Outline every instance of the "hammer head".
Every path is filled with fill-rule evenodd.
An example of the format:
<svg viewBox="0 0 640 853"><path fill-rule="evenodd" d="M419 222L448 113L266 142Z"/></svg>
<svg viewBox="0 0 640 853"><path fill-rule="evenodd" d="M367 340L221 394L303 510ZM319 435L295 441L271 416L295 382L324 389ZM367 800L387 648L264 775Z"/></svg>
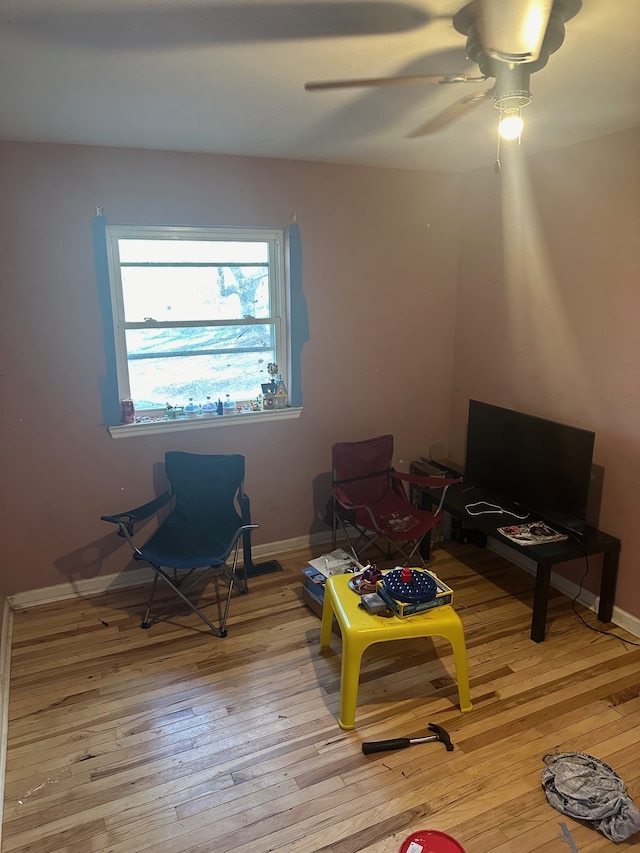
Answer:
<svg viewBox="0 0 640 853"><path fill-rule="evenodd" d="M445 744L447 751L453 751L454 747L451 741L451 739L447 731L443 728L437 724L429 723L427 728L436 735L437 740Z"/></svg>

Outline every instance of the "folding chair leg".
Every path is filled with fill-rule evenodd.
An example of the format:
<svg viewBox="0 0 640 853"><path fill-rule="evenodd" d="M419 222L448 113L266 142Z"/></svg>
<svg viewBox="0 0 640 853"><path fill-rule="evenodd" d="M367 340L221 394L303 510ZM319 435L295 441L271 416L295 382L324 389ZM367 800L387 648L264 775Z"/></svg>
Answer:
<svg viewBox="0 0 640 853"><path fill-rule="evenodd" d="M149 620L149 615L151 603L157 582L158 576L162 577L167 583L187 605L190 609L200 617L210 628L215 635L221 637L225 637L227 633L224 627L229 606L230 599L234 581L230 580L229 591L225 608L225 617L221 624L221 628L217 628L201 610L192 602L186 596L180 586L175 583L168 574L159 567L153 566L155 574L151 595L148 601L147 608L141 627L147 629L157 622L172 606L171 602L166 605L157 612L151 620ZM201 573L186 587L187 591L201 575Z"/></svg>
<svg viewBox="0 0 640 853"><path fill-rule="evenodd" d="M419 549L422 539L415 542L413 547L409 553L391 540L388 540L390 545L394 546L394 550L400 552L404 559L403 565L407 567L412 561L415 566L414 555L416 555L420 562L423 568L427 568L427 564L424 559ZM408 546L410 543L407 543L407 548Z"/></svg>
<svg viewBox="0 0 640 853"><path fill-rule="evenodd" d="M246 550L243 544L243 566L241 571L237 569L240 545L239 539L234 549L233 556L233 563L230 572L234 580L236 586L241 594L245 594L249 591L248 586L248 577L247 570L249 562L246 557ZM228 575L225 571L225 575L228 576Z"/></svg>
<svg viewBox="0 0 640 853"><path fill-rule="evenodd" d="M337 537L338 525L339 525L343 535L346 539L350 550L355 560L359 561L358 553L356 549L362 535L361 533L354 546L346 526L343 520L338 513L334 511L332 517L332 549L335 550L337 546Z"/></svg>
<svg viewBox="0 0 640 853"><path fill-rule="evenodd" d="M399 547L397 543L393 543L394 547L388 554L386 559L391 560L395 555L402 556L402 561L395 559L398 566L421 566L426 569L428 566L421 554L415 547L408 553L405 549Z"/></svg>
<svg viewBox="0 0 640 853"><path fill-rule="evenodd" d="M354 543L343 520L336 514L334 517L334 525L336 517L343 534L348 544L349 549L357 562L362 562L361 556L371 544L375 544L375 537L367 538L366 534L360 531L358 537ZM334 531L333 542L333 548L336 549L336 537ZM362 539L366 544L361 549L359 546ZM356 526L355 530L360 530Z"/></svg>
<svg viewBox="0 0 640 853"><path fill-rule="evenodd" d="M240 539L237 540L233 554L233 563L230 570L223 572L228 579L229 583L226 601L223 615L221 621L220 632L220 636L227 636L226 624L234 585L238 584L240 592L248 592L248 586L246 573L247 569L246 563L243 561L243 569L244 579L239 579L237 573L237 567L240 544Z"/></svg>
<svg viewBox="0 0 640 853"><path fill-rule="evenodd" d="M150 627L149 619L149 615L157 584L158 575L154 570L154 576L152 585L150 593L147 602L145 614L140 627L146 629Z"/></svg>
<svg viewBox="0 0 640 853"><path fill-rule="evenodd" d="M246 564L243 565L242 576L238 571L238 563L240 543L239 537L233 551L233 561L231 567L224 564L216 569L205 567L199 570L193 569L188 572L190 579L188 583L178 581L177 573L174 569L174 579L159 566L151 564L154 571L154 579L148 600L145 615L140 627L147 629L157 622L165 613L171 609L173 602L168 602L150 620L149 615L156 588L158 577L162 577L166 582L188 606L195 613L205 622L217 637L227 637L226 624L233 590L236 585L240 592L248 592L248 584L246 574ZM219 575L223 575L229 583L219 627L215 626L210 620L185 594L209 570L220 572L216 577L217 582Z"/></svg>
<svg viewBox="0 0 640 853"><path fill-rule="evenodd" d="M234 581L230 580L229 582L226 600L223 614L220 625L220 629L217 636L226 637L227 635L226 624L234 585Z"/></svg>

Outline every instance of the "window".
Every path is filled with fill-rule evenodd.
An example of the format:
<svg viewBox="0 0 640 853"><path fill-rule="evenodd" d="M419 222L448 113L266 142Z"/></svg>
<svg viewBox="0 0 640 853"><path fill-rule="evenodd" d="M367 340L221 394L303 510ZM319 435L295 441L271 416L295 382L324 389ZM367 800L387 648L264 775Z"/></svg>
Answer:
<svg viewBox="0 0 640 853"><path fill-rule="evenodd" d="M118 398L133 400L137 416L163 417L168 405L179 411L191 401L197 406L220 400L248 405L261 395L261 384L269 381L268 365L275 363L288 388L290 359L287 290L285 284L284 235L281 230L122 226L105 226L114 329Z"/></svg>

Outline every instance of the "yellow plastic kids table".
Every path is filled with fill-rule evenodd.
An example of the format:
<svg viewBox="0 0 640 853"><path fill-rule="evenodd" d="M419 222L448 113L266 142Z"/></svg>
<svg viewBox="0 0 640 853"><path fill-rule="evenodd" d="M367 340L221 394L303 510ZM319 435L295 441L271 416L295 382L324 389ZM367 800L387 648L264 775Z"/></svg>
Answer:
<svg viewBox="0 0 640 853"><path fill-rule="evenodd" d="M455 666L460 708L464 712L471 710L467 657L463 626L459 616L451 605L443 605L411 617L384 617L371 614L359 607L360 597L347 586L352 575L342 574L328 577L325 586L320 643L320 652L329 646L334 614L340 628L342 639L341 682L339 727L346 730L354 729L361 660L364 652L371 644L386 641L437 636L445 637L452 644Z"/></svg>

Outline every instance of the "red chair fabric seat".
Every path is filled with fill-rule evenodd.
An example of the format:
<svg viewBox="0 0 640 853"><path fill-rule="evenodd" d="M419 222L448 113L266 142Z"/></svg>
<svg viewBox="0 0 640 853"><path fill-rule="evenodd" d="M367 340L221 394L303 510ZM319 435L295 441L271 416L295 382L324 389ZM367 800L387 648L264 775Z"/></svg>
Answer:
<svg viewBox="0 0 640 853"><path fill-rule="evenodd" d="M351 549L361 563L367 549L375 545L388 560L398 553L403 557L403 566L418 557L424 566L425 562L419 550L422 541L439 519L440 513L423 510L413 506L407 495L405 483L434 488L445 488L461 479L433 477L396 472L392 465L394 441L392 435L388 434L360 441L335 443L332 448L332 497L329 513L335 549L338 530L342 531Z"/></svg>

